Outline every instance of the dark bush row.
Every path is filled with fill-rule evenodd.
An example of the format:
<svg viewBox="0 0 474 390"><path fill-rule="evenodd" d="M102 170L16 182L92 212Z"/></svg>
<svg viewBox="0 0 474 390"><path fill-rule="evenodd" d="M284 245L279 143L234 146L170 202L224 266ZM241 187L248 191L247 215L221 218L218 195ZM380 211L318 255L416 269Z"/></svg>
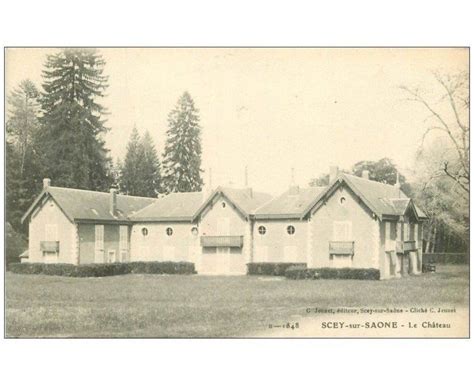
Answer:
<svg viewBox="0 0 474 390"><path fill-rule="evenodd" d="M469 253L423 253L422 256L424 264L434 264L432 263L439 264L469 264Z"/></svg>
<svg viewBox="0 0 474 390"><path fill-rule="evenodd" d="M314 268L294 267L286 269L285 276L289 279L349 279L372 280L380 280L380 271L376 269L370 268Z"/></svg>
<svg viewBox="0 0 474 390"><path fill-rule="evenodd" d="M294 266L298 266L306 268L306 263L296 263L274 262L262 262L258 263L247 263L247 274L250 275L280 276L285 276L285 272L289 267Z"/></svg>
<svg viewBox="0 0 474 390"><path fill-rule="evenodd" d="M78 265L60 263L56 264L34 263L17 263L9 265L9 271L21 274L38 274L62 276L77 277L100 277L130 274L195 274L194 263L186 262L131 262L129 263L86 264Z"/></svg>

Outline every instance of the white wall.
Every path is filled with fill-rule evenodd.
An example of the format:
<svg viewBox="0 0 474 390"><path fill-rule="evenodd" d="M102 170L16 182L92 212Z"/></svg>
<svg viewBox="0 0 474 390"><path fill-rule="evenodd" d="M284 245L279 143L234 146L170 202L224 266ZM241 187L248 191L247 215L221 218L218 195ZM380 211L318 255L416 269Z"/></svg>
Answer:
<svg viewBox="0 0 474 390"><path fill-rule="evenodd" d="M50 197L43 205L33 212L29 225L29 262L53 262L77 264L77 246L76 225L71 222L64 214L53 200ZM40 241L59 241L59 253L56 259L42 257L44 256L40 248ZM55 226L56 237L46 237L46 225Z"/></svg>
<svg viewBox="0 0 474 390"><path fill-rule="evenodd" d="M137 223L132 226L131 237L131 261L187 261L196 262L200 253L199 230L197 237L192 234L191 229L198 225L189 223L169 222L147 222L145 223ZM173 228L173 233L170 237L165 233L168 227ZM148 235L144 236L142 232L143 228L148 229Z"/></svg>

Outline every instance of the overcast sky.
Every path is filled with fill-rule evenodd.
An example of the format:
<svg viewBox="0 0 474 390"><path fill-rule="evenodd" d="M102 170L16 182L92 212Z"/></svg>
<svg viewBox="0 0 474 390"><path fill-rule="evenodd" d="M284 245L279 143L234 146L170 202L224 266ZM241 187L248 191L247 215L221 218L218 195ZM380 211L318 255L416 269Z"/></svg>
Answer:
<svg viewBox="0 0 474 390"><path fill-rule="evenodd" d="M275 193L287 189L293 166L297 184L306 186L310 178L329 170L330 164L346 168L361 160L372 160L388 157L394 160L404 174L410 175L415 153L426 125L426 112L414 103L406 101L399 85L420 86L436 95L432 71L451 72L468 69L468 49L100 49L107 63L105 69L110 85L103 103L110 113L107 124L111 129L105 139L114 159L124 157L127 142L134 124L140 131L149 130L160 154L164 146L168 114L184 91L188 90L201 112L204 180L208 180L208 171L211 167L213 185L232 183L242 187L244 180L244 167L248 164L249 182L255 189ZM56 49L7 49L6 84L7 92L23 79L30 78L39 85L46 54L53 53Z"/></svg>

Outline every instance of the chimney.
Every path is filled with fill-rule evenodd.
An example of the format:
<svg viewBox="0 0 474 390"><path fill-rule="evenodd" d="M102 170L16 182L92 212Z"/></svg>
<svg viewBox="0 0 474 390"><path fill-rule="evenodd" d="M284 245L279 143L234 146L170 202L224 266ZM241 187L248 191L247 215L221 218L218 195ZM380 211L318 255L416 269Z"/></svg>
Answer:
<svg viewBox="0 0 474 390"><path fill-rule="evenodd" d="M116 216L117 212L117 197L116 190L115 188L111 188L110 191L110 213L114 216Z"/></svg>
<svg viewBox="0 0 474 390"><path fill-rule="evenodd" d="M330 166L329 177L329 181L330 183L334 182L337 178L339 174L339 170L338 166Z"/></svg>
<svg viewBox="0 0 474 390"><path fill-rule="evenodd" d="M43 189L47 189L51 184L51 180L48 178L44 178L43 181Z"/></svg>
<svg viewBox="0 0 474 390"><path fill-rule="evenodd" d="M400 189L399 174L397 170L396 179L396 184L395 182L394 187Z"/></svg>
<svg viewBox="0 0 474 390"><path fill-rule="evenodd" d="M362 178L366 180L370 180L369 177L369 171L367 170L363 170L362 173Z"/></svg>

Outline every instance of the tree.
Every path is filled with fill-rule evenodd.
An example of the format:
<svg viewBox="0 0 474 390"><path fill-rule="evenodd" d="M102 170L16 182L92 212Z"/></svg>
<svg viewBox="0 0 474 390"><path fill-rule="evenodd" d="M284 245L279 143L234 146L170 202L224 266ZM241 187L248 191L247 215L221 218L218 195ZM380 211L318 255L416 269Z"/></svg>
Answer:
<svg viewBox="0 0 474 390"><path fill-rule="evenodd" d="M126 194L138 196L155 197L159 194L161 181L160 170L160 164L154 144L150 134L147 130L141 139L136 127L134 127L127 148L127 152L124 163L120 168L120 190ZM121 164L118 160L117 164Z"/></svg>
<svg viewBox="0 0 474 390"><path fill-rule="evenodd" d="M8 98L8 117L6 124L6 219L16 231L25 232L25 226L21 226L21 217L30 205L37 194L41 185L41 179L40 174L41 170L37 153L36 142L39 130L38 115L39 117L38 91L35 85L29 80L24 80L10 94Z"/></svg>
<svg viewBox="0 0 474 390"><path fill-rule="evenodd" d="M415 102L422 105L430 115L428 119L429 124L423 136L420 153L422 153L425 141L428 135L434 132L438 132L444 136L450 146L456 153L456 158L451 160L446 159L440 162L439 166L433 166L432 177L438 177L441 175L445 175L452 180L462 189L467 197L469 194L470 174L469 169L469 108L470 104L469 95L469 75L467 71L463 71L452 75L443 75L434 72L434 76L443 93L437 103L433 103L421 92L420 88L411 88L401 85L401 89L406 92L408 96L407 100Z"/></svg>
<svg viewBox="0 0 474 390"><path fill-rule="evenodd" d="M149 132L146 131L142 140L143 158L143 168L141 170L144 182L143 192L139 195L149 197L156 197L159 193L161 189L161 169L160 164L153 140Z"/></svg>
<svg viewBox="0 0 474 390"><path fill-rule="evenodd" d="M127 147L127 153L121 170L120 183L120 191L129 195L141 195L144 187L144 182L142 174L142 171L144 163L144 151L137 128L135 126L131 134Z"/></svg>
<svg viewBox="0 0 474 390"><path fill-rule="evenodd" d="M402 191L408 196L412 195L411 185L407 182L405 176L399 172L396 166L390 158L383 158L377 161L360 161L353 165L351 169L352 174L361 177L364 170L369 171L369 178L372 180L383 183L393 185L397 182L397 174Z"/></svg>
<svg viewBox="0 0 474 390"><path fill-rule="evenodd" d="M26 157L32 143L32 138L36 135L39 125L38 119L39 113L39 105L37 100L39 96L38 90L31 80L27 79L20 82L19 86L12 91L8 99L10 117L7 123L7 136L19 154L20 159L19 164L20 176L24 171Z"/></svg>
<svg viewBox="0 0 474 390"><path fill-rule="evenodd" d="M433 91L431 98L427 92L419 88L400 87L407 94L407 100L421 105L429 115L426 120L427 124L417 155L416 167L415 194L417 201L428 214L429 219L424 230L425 238L427 244L425 250L429 252L438 251L457 251L468 250L469 244L469 188L470 184L469 157L469 108L470 104L469 95L469 74L465 70L457 73L443 75L439 73L434 73L435 84L439 91Z"/></svg>
<svg viewBox="0 0 474 390"><path fill-rule="evenodd" d="M323 174L325 173L321 174L317 177L316 178L312 178L309 183L309 186L314 187L318 187L325 186L329 185L329 174Z"/></svg>
<svg viewBox="0 0 474 390"><path fill-rule="evenodd" d="M45 92L40 99L43 116L40 118L42 129L39 141L44 169L44 174L51 178L55 184L60 186L99 190L108 190L111 180L110 169L110 159L102 137L107 131L103 117L106 113L105 108L97 101L104 96L107 85L107 77L103 76L105 61L94 49L65 49L56 54L48 56L43 73L44 82L43 87Z"/></svg>
<svg viewBox="0 0 474 390"><path fill-rule="evenodd" d="M163 166L164 170L163 181L163 188L167 193L174 192L185 192L200 191L203 185L201 165L201 129L199 123L198 111L194 104L193 100L188 92L184 92L176 106L170 113L168 117L168 123L167 138L163 158Z"/></svg>

